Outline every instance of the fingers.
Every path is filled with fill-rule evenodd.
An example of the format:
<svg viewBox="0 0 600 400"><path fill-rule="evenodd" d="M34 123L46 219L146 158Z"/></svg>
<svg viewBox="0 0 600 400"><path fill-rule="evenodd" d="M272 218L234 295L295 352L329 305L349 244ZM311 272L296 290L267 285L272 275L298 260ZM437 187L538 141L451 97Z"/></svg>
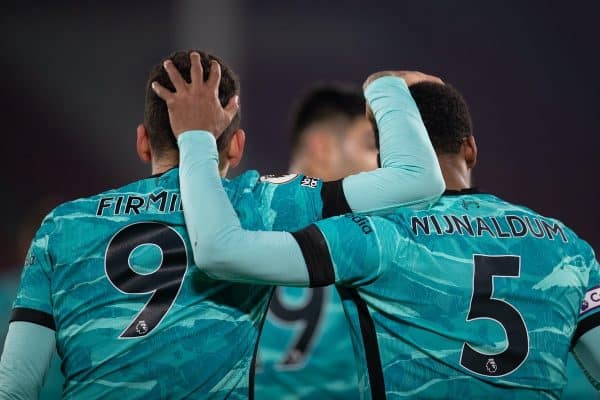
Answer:
<svg viewBox="0 0 600 400"><path fill-rule="evenodd" d="M164 87L159 83L155 81L153 81L151 85L151 87L155 94L160 98L166 102L173 98L174 94L173 92L172 92L168 89Z"/></svg>
<svg viewBox="0 0 600 400"><path fill-rule="evenodd" d="M439 84L443 85L445 83L438 77L433 75L429 75L418 71L403 71L411 82L410 86L413 84L424 82Z"/></svg>
<svg viewBox="0 0 600 400"><path fill-rule="evenodd" d="M425 74L418 71L414 71L399 70L395 71L383 71L377 72L369 76L363 85L363 89L364 89L375 80L385 76L394 76L399 77L405 80L407 86L411 86L418 83L423 82L429 82L439 84L444 84L443 80L436 76Z"/></svg>
<svg viewBox="0 0 600 400"><path fill-rule="evenodd" d="M235 95L236 96L232 96L227 104L224 109L225 113L229 119L231 121L235 116L239 110L239 96Z"/></svg>
<svg viewBox="0 0 600 400"><path fill-rule="evenodd" d="M392 75L392 71L381 71L372 74L367 78L363 84L363 90L367 90L366 89L372 82L381 77L385 76Z"/></svg>
<svg viewBox="0 0 600 400"><path fill-rule="evenodd" d="M220 66L218 62L214 60L211 61L211 66L210 73L208 79L207 84L209 88L214 90L216 96L218 97L218 88L220 83L221 75L221 70Z"/></svg>
<svg viewBox="0 0 600 400"><path fill-rule="evenodd" d="M171 60L167 60L163 62L163 66L167 73L174 87L176 92L183 90L187 84Z"/></svg>
<svg viewBox="0 0 600 400"><path fill-rule="evenodd" d="M443 80L440 78L436 76L432 75L423 74L424 76L424 81L427 81L440 84L444 84Z"/></svg>
<svg viewBox="0 0 600 400"><path fill-rule="evenodd" d="M191 81L192 85L202 84L204 80L203 77L203 69L201 61L201 57L199 53L195 52L190 53L191 67L190 73L191 75Z"/></svg>

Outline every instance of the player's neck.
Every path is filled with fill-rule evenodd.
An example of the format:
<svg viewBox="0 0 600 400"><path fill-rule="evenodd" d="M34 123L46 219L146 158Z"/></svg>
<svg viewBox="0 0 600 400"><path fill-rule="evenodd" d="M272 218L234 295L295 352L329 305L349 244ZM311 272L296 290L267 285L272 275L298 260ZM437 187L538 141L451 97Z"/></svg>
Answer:
<svg viewBox="0 0 600 400"><path fill-rule="evenodd" d="M171 157L160 157L162 158L152 159L152 174L154 175L163 173L173 168L178 166L179 160L177 156L177 158Z"/></svg>
<svg viewBox="0 0 600 400"><path fill-rule="evenodd" d="M176 159L172 158L164 159L166 158L158 159L159 160L152 159L152 175L155 175L164 173L171 169L179 166L179 161L178 156ZM229 164L225 162L225 165L219 165L219 172L221 177L225 177L229 169Z"/></svg>
<svg viewBox="0 0 600 400"><path fill-rule="evenodd" d="M440 155L438 158L447 190L456 190L458 191L472 187L471 171L463 160L462 161L453 156Z"/></svg>

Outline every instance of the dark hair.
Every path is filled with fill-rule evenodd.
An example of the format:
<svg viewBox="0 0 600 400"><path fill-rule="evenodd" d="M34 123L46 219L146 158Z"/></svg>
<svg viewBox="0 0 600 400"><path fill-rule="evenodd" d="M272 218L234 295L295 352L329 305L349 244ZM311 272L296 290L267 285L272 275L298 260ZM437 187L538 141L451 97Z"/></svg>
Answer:
<svg viewBox="0 0 600 400"><path fill-rule="evenodd" d="M365 115L365 100L361 91L355 87L336 84L319 84L308 91L299 101L296 105L292 118L292 128L291 132L292 150L296 149L299 143L303 132L308 127L316 123L324 122L341 117L352 119L358 116Z"/></svg>
<svg viewBox="0 0 600 400"><path fill-rule="evenodd" d="M151 147L158 155L170 151L177 150L177 143L170 126L166 103L153 92L150 85L154 81L173 91L174 87L161 63L152 67L146 87L144 114L144 125L148 132ZM203 69L203 77L205 81L209 78L211 60L216 60L221 66L221 79L219 87L219 99L222 106L226 105L232 96L239 94L239 80L233 71L220 59L213 55L196 50L174 52L168 57L173 63L187 82L191 82L190 71L191 64L189 55L193 51L197 51L201 56L201 61ZM219 151L227 148L235 131L239 128L241 117L239 111L230 124L217 141L217 146Z"/></svg>
<svg viewBox="0 0 600 400"><path fill-rule="evenodd" d="M434 148L439 154L450 153L458 153L464 138L472 135L472 120L466 102L463 97L455 88L448 84L443 85L437 83L424 82L412 85L409 89L423 120Z"/></svg>

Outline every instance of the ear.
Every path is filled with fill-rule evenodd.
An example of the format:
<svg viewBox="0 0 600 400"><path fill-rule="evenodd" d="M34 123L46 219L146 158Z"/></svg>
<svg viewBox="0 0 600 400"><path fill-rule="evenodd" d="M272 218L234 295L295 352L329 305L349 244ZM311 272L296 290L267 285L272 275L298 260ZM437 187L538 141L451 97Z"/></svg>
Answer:
<svg viewBox="0 0 600 400"><path fill-rule="evenodd" d="M152 157L150 145L146 128L142 123L137 126L137 136L136 147L138 155L142 162L147 163L152 162Z"/></svg>
<svg viewBox="0 0 600 400"><path fill-rule="evenodd" d="M230 167L234 168L238 166L243 156L245 145L245 133L243 129L239 129L234 132L227 151L227 159Z"/></svg>
<svg viewBox="0 0 600 400"><path fill-rule="evenodd" d="M475 167L477 160L477 147L474 136L470 134L466 139L463 144L464 154L466 163L468 168L471 169Z"/></svg>

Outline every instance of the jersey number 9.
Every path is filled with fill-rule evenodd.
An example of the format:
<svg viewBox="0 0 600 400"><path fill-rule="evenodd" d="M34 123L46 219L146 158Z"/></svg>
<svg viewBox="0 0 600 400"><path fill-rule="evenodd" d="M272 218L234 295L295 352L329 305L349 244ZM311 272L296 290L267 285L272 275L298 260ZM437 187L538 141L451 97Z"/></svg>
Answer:
<svg viewBox="0 0 600 400"><path fill-rule="evenodd" d="M124 228L114 235L107 247L105 259L105 271L109 280L116 289L125 294L151 295L147 302L119 337L124 338L135 338L145 336L154 330L161 322L174 302L182 285L187 266L187 254L184 240L174 229L164 224L151 222L144 222L130 225ZM131 267L130 258L136 248L146 244L152 244L160 248L162 259L160 265L155 271L147 274L136 273Z"/></svg>

